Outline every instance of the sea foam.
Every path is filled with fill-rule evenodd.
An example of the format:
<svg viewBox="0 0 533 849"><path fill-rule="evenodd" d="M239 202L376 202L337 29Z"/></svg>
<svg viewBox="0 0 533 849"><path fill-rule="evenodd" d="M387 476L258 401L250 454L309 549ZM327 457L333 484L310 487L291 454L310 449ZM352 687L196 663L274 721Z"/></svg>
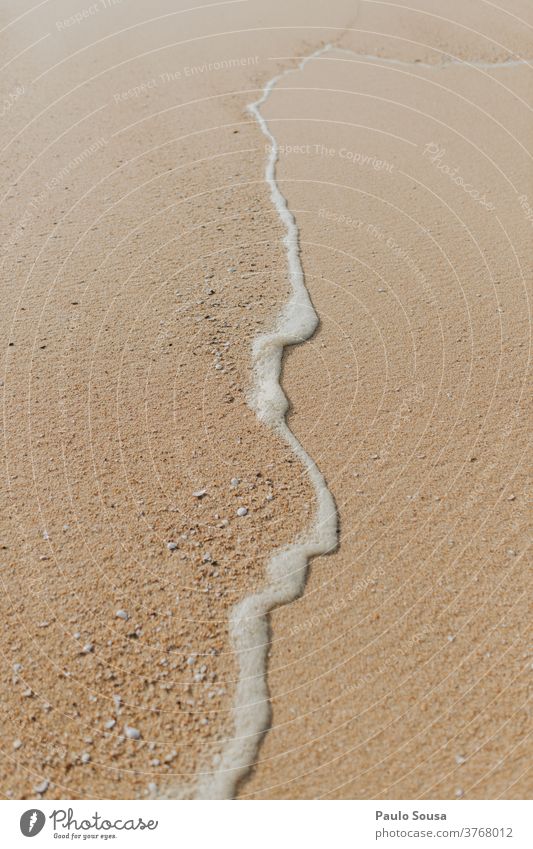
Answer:
<svg viewBox="0 0 533 849"><path fill-rule="evenodd" d="M255 761L261 740L270 723L271 714L266 674L269 639L268 613L275 607L291 602L301 594L304 588L309 559L330 552L336 548L338 540L337 512L333 498L318 467L288 427L286 420L289 402L279 382L284 348L310 339L318 324L318 318L307 291L300 256L298 227L276 180L276 167L279 151L278 144L260 110L279 81L331 48L327 45L302 60L297 68L288 70L272 78L265 86L261 98L247 106L269 143L265 174L272 201L285 228L284 245L286 249L291 296L278 317L274 331L258 336L253 344L253 387L248 400L257 417L279 434L302 463L314 487L316 498L315 516L312 525L291 544L274 552L266 565L268 583L263 590L245 598L233 608L230 617L230 634L239 665L239 675L233 707L233 737L227 741L215 772L200 777L196 798L224 799L233 798L238 783L247 773Z"/></svg>

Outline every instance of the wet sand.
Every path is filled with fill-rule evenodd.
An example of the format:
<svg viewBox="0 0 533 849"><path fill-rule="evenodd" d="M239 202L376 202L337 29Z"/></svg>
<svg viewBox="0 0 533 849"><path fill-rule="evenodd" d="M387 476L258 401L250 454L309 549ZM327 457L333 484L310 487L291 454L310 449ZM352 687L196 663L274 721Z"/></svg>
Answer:
<svg viewBox="0 0 533 849"><path fill-rule="evenodd" d="M313 561L304 598L273 613L269 676L274 719L253 778L241 790L245 798L527 798L531 792L528 690L531 673L527 469L529 406L531 230L519 197L531 196L531 68L521 65L488 69L483 64L508 57L463 46L455 54L476 63L469 69L411 45L400 50L382 37L380 53L388 62L360 57L372 48L355 31L341 41L347 51L330 51L275 90L266 113L282 147L278 178L299 223L307 284L322 324L313 341L288 353L283 381L293 406L289 424L321 467L337 503L341 525L339 553Z"/></svg>

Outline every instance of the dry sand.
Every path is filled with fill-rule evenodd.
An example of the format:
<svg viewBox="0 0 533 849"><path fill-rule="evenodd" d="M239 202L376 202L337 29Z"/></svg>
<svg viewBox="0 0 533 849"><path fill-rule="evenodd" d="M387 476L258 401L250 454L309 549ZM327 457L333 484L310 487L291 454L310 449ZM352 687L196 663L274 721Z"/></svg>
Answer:
<svg viewBox="0 0 533 849"><path fill-rule="evenodd" d="M533 18L525 2L447 4L445 21L438 3L426 0L417 11L380 3L238 3L180 12L173 3L123 1L64 24L75 11L70 3L51 3L25 15L21 3L5 3L2 11L3 85L1 232L4 450L1 533L2 618L1 793L10 797L113 798L193 795L197 774L214 768L233 727L231 709L238 669L227 630L231 605L265 584L264 566L274 548L289 542L312 520L314 497L301 465L248 408L251 340L272 325L289 292L282 229L264 180L265 140L245 109L270 78L328 42L336 48L282 79L261 111L282 146L277 178L300 227L303 270L322 325L313 339L287 355L282 382L292 404L290 426L324 473L339 508L339 552L313 561L304 597L274 612L268 678L274 714L256 765L238 793L242 798L382 798L525 797L531 793L528 691L531 674L526 505L527 381L530 350L531 227L523 195L533 207L531 97L533 69L505 61L528 56ZM140 731L141 739L124 739L125 725ZM478 63L467 68L449 57Z"/></svg>

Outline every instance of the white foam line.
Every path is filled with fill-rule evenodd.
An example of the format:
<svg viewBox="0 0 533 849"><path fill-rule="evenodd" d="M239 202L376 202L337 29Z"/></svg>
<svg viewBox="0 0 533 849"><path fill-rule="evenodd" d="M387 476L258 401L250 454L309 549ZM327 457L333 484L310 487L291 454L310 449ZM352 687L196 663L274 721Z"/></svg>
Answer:
<svg viewBox="0 0 533 849"><path fill-rule="evenodd" d="M280 435L303 464L315 489L316 511L312 526L287 547L275 551L267 564L267 575L270 582L263 590L247 597L233 607L230 616L230 637L239 662L239 675L233 707L234 731L224 748L217 769L199 777L196 799L233 799L239 781L248 774L256 759L260 743L270 724L271 715L266 673L269 642L268 615L273 608L294 601L304 589L309 559L333 551L338 545L338 524L335 503L321 472L286 424L289 402L279 383L284 347L305 341L313 335L319 321L306 288L300 253L298 227L276 180L276 167L279 151L278 144L260 110L279 81L287 75L303 69L309 61L332 49L356 58L400 66L434 69L454 64L488 69L513 67L530 64L530 60L508 60L496 63L451 59L435 64L412 62L358 53L328 44L303 59L296 68L289 69L273 77L264 87L262 97L247 106L270 145L265 171L265 179L270 189L272 201L285 228L284 244L286 248L292 295L278 318L275 330L257 337L253 344L253 389L248 401L258 417Z"/></svg>
<svg viewBox="0 0 533 849"><path fill-rule="evenodd" d="M300 255L298 227L276 180L276 164L278 160L278 145L260 111L280 79L296 70L301 70L310 61L331 48L330 44L303 59L296 69L290 69L272 78L266 85L260 98L247 106L271 146L265 169L265 179L270 188L271 198L285 229L284 244L286 248L292 295L279 316L274 330L256 338L253 345L253 387L249 403L259 419L267 424L282 437L302 463L314 487L316 496L316 512L312 526L287 547L275 551L267 564L268 585L261 591L245 598L233 608L230 617L230 634L239 665L239 675L233 707L234 731L223 750L220 762L215 771L200 778L195 798L224 799L233 798L238 783L248 772L255 761L261 740L270 723L270 705L266 674L269 643L268 614L274 607L291 602L301 594L304 588L309 559L336 549L338 538L337 512L333 498L319 469L288 427L286 417L289 405L280 383L280 376L284 347L308 340L318 326L318 318L306 288Z"/></svg>

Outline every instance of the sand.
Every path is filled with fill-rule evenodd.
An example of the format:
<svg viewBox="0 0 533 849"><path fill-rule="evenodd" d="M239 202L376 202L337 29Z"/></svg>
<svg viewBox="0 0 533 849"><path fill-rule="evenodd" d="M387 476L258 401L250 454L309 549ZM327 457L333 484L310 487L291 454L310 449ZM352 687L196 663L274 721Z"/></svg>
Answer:
<svg viewBox="0 0 533 849"><path fill-rule="evenodd" d="M1 534L2 615L1 792L11 798L129 798L194 796L200 777L216 769L235 725L232 710L239 670L227 623L233 605L266 585L265 565L274 550L293 541L313 520L316 496L300 461L249 407L252 341L271 327L290 294L282 227L264 179L265 138L246 109L272 77L327 43L333 48L281 80L261 110L281 148L277 178L299 228L305 281L322 324L312 340L288 352L282 384L292 404L288 425L324 474L339 511L340 544L337 553L313 560L303 598L272 613L268 676L273 715L254 767L238 789L240 798L524 798L531 794L528 693L530 677L527 468L531 252L531 68L515 60L528 55L533 18L525 3L507 2L503 11L482 3L440 5L426 0L419 12L391 3L237 3L202 9L170 2L97 4L74 22L72 4L51 3L25 15L20 3L4 4L1 36L5 58L2 142L2 387L4 443Z"/></svg>

